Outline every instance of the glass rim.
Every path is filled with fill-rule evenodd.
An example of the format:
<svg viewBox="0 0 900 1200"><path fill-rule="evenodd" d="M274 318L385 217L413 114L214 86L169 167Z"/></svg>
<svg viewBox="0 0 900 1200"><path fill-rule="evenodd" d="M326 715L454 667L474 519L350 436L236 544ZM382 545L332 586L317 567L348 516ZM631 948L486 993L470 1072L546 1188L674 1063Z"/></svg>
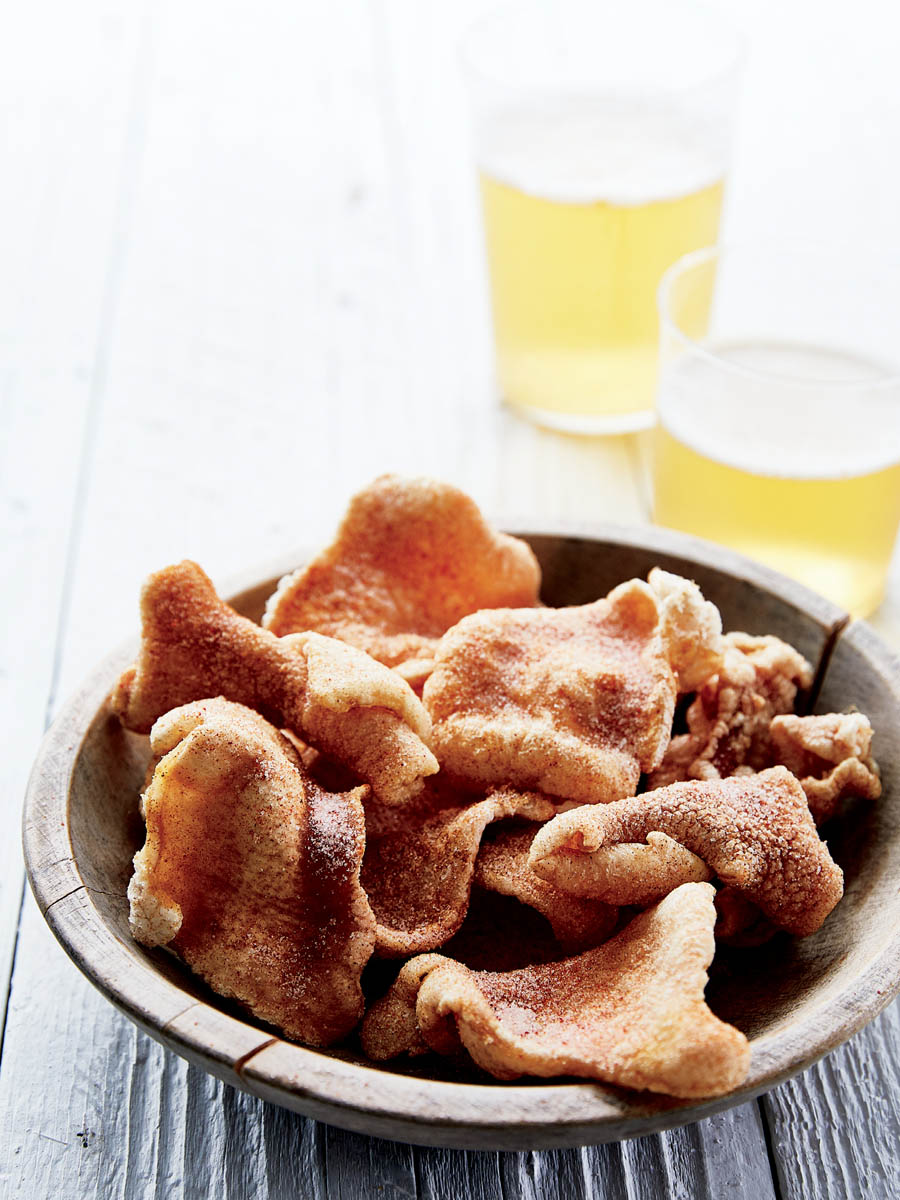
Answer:
<svg viewBox="0 0 900 1200"><path fill-rule="evenodd" d="M859 258L859 247L797 239L762 239L728 242L709 246L687 253L675 261L663 274L657 289L657 305L660 327L660 343L664 334L670 335L698 358L714 365L723 373L768 383L776 382L796 387L848 391L857 390L864 385L867 390L892 387L900 383L900 367L884 366L883 373L872 378L840 379L801 378L737 363L686 333L672 315L670 300L673 287L685 274L697 267L735 252L777 248L789 253L801 250L809 254L833 258L836 251ZM879 265L891 264L900 274L900 259L878 253Z"/></svg>
<svg viewBox="0 0 900 1200"><path fill-rule="evenodd" d="M472 44L481 33L504 16L521 16L525 9L538 10L543 7L537 0L505 0L467 25L457 45L457 57L467 81L504 89L510 92L538 97L652 97L679 97L710 88L730 77L737 78L747 59L748 37L717 10L702 0L670 0L682 9L701 14L731 42L730 51L725 55L723 63L683 84L659 84L649 83L633 86L605 83L600 78L596 82L557 86L531 83L512 83L476 65L471 54Z"/></svg>

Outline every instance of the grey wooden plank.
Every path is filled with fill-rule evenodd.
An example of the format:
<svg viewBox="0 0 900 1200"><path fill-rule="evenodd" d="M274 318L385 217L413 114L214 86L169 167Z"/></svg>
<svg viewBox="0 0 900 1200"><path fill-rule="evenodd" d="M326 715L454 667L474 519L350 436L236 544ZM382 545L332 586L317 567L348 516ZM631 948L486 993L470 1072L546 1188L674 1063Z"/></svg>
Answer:
<svg viewBox="0 0 900 1200"><path fill-rule="evenodd" d="M416 464L484 486L486 476L505 510L548 505L607 513L618 484L596 466L594 450L557 438L553 450L519 426L493 425L479 409L481 360L458 351L470 342L460 299L473 279L465 254L434 258L432 240L455 244L455 203L426 193L440 177L438 159L448 157L433 131L445 68L435 72L413 138L434 141L430 164L417 178L413 282L426 284L413 312L425 327L412 368L405 361L409 337L391 337L392 300L376 315L370 298L385 289L395 255L378 247L385 236L383 183L367 177L362 201L341 207L339 220L321 226L322 260L335 260L314 299L334 313L334 296L349 283L348 313L332 330L324 319L315 326L322 350L293 331L315 316L304 306L303 285L263 298L274 279L254 272L296 241L284 219L274 221L271 236L242 224L240 210L213 203L229 172L222 170L190 196L183 242L175 215L186 193L164 187L196 167L190 153L202 144L202 128L178 142L178 103L155 131L155 153L144 203L164 210L139 248L139 267L127 291L123 348L111 364L112 398L104 422L88 521L92 530L79 570L79 600L65 673L70 682L104 644L91 629L105 592L89 582L108 567L108 551L139 527L148 559L181 551L181 513L165 509L165 491L189 498L192 510L207 521L225 510L227 527L204 542L191 529L182 536L211 554L215 569L245 565L249 545L254 555L282 548L287 537L305 540L298 513L315 502L335 515L342 497L321 499L322 486L334 475L348 491L378 467ZM18 1066L4 1081L4 1104L18 1088L25 1089L9 1137L34 1174L4 1166L0 1180L17 1185L10 1195L131 1194L218 1196L252 1184L261 1196L324 1195L335 1179L344 1188L344 1163L364 1160L340 1136L234 1093L162 1052L134 1032L96 996L84 1001L82 982L48 964L56 952L44 938L39 955L24 954L15 1014ZM583 1189L626 1185L625 1151L611 1149L521 1157L524 1175L549 1186L557 1168L577 1185L573 1162L580 1162ZM510 1158L422 1151L423 1176L434 1190L443 1179L485 1185L494 1194L511 1194L504 1172ZM240 516L230 489L239 472L227 421L249 421L248 445L274 465L247 481L254 520ZM322 462L288 484L272 481L291 468L286 446L271 450L271 423L300 431ZM657 1146L639 1159L665 1179L702 1181L688 1151ZM265 149L274 161L266 174L263 154L253 160L258 197L291 180L277 159L291 127L277 124ZM193 49L188 35L166 85L183 101ZM131 551L110 589L131 595L145 563ZM57 1024L66 1032L49 1040L40 1079L28 1081L36 1036ZM345 174L325 163L322 206L341 203ZM160 249L187 262L184 275L153 274L146 263ZM414 398L406 406L389 402L403 370ZM243 306L214 294L235 284L251 291ZM236 234L248 248L247 257L213 249ZM391 446L393 431L407 417L411 433L404 447ZM359 442L339 456L331 448L352 432ZM125 618L115 602L102 610L110 626ZM625 1194L640 1195L644 1177L630 1173ZM363 158L371 127L349 143ZM508 434L511 448L494 471L497 446ZM377 1179L381 1152L369 1148L370 1174ZM588 477L606 481L607 492L585 491ZM317 403L323 395L338 396L346 411ZM119 512L104 519L110 493L120 498ZM211 48L226 65L230 51L224 39ZM253 1162L240 1161L242 1136L253 1148ZM441 223L428 228L430 205L441 206ZM314 212L298 209L295 221L315 225ZM186 400L197 404L196 420L183 419ZM561 485L550 464L570 466ZM352 286L359 271L370 276L365 289ZM261 388L274 396L269 407L258 405ZM202 242L202 220L209 220L214 234ZM222 120L241 120L235 104ZM212 71L192 95L216 81ZM193 455L196 475L183 483ZM316 399L301 410L300 393ZM155 526L140 523L152 508ZM321 112L304 110L312 126ZM352 105L340 129L352 125ZM122 1147L127 1151L124 1193ZM291 318L278 320L279 303ZM168 299L173 315L160 315Z"/></svg>
<svg viewBox="0 0 900 1200"><path fill-rule="evenodd" d="M600 1146L557 1151L510 1153L501 1155L500 1166L505 1198L521 1197L525 1200L592 1200L626 1200L628 1195L622 1148L618 1143Z"/></svg>
<svg viewBox="0 0 900 1200"><path fill-rule="evenodd" d="M649 1200L659 1200L673 1196L681 1198L687 1195L708 1195L707 1183L701 1162L691 1161L689 1156L672 1152L672 1142L661 1135L631 1140L623 1144L623 1155L628 1181L628 1196L639 1194ZM697 1191L693 1192L683 1190L688 1184ZM674 1146L684 1145L684 1136Z"/></svg>
<svg viewBox="0 0 900 1200"><path fill-rule="evenodd" d="M482 1200L505 1200L501 1176L499 1152L460 1151L441 1148L413 1147L419 1197L423 1200L450 1200L454 1197Z"/></svg>
<svg viewBox="0 0 900 1200"><path fill-rule="evenodd" d="M372 1138L327 1126L320 1126L324 1133L326 1153L327 1200L357 1200L361 1197L372 1196L392 1200L416 1200L417 1192L413 1148L408 1145Z"/></svg>
<svg viewBox="0 0 900 1200"><path fill-rule="evenodd" d="M597 1200L601 1197L613 1200L632 1196L634 1192L632 1185L639 1182L631 1179L624 1148L628 1143L622 1143L617 1145L582 1148L579 1153L586 1197L590 1200Z"/></svg>
<svg viewBox="0 0 900 1200"><path fill-rule="evenodd" d="M756 1103L750 1103L700 1122L651 1138L641 1139L635 1161L637 1178L642 1178L647 1170L659 1184L659 1195L687 1200L694 1197L717 1197L723 1195L761 1200L776 1196L759 1108Z"/></svg>
<svg viewBox="0 0 900 1200"><path fill-rule="evenodd" d="M862 1032L809 1070L765 1096L762 1103L769 1123L781 1194L790 1200L799 1200L816 1195L881 1200L900 1196L900 1003L896 1002Z"/></svg>
<svg viewBox="0 0 900 1200"><path fill-rule="evenodd" d="M55 944L30 898L24 910L20 955L23 980L42 979L41 988L17 988L14 976L9 1015L10 1036L15 1043L41 1029L37 1052L32 1044L30 1063L17 1054L0 1065L5 1102L0 1127L0 1197L70 1195L89 1200L202 1200L212 1197L270 1200L320 1200L342 1193L332 1189L326 1175L325 1129L228 1087L166 1051L107 1004L80 975ZM360 1186L400 1175L398 1154L392 1151L393 1166L384 1166L378 1155L369 1156L368 1173L359 1174ZM39 1110L26 1075L47 1062L53 1074L43 1078Z"/></svg>
<svg viewBox="0 0 900 1200"><path fill-rule="evenodd" d="M0 110L3 114L2 169L5 181L0 239L0 472L0 740L0 805L9 828L15 827L30 762L46 721L48 696L60 665L58 630L72 579L68 549L82 472L82 447L90 436L93 393L92 360L104 297L104 267L110 251L119 162L117 149L126 121L137 21L132 14L118 18L115 36L106 26L118 7L110 0L90 0L79 13L55 10L51 0L6 13L0 47ZM0 988L5 998L14 949L23 878L18 838L0 841Z"/></svg>
<svg viewBox="0 0 900 1200"><path fill-rule="evenodd" d="M500 1170L504 1196L539 1200L566 1200L570 1197L591 1200L670 1200L716 1200L723 1196L749 1200L774 1200L775 1193L759 1106L754 1102L695 1124L650 1137L578 1150L500 1155Z"/></svg>
<svg viewBox="0 0 900 1200"><path fill-rule="evenodd" d="M590 1193L586 1192L581 1156L578 1150L539 1152L513 1152L502 1154L499 1162L502 1190L506 1200L582 1200Z"/></svg>
<svg viewBox="0 0 900 1200"><path fill-rule="evenodd" d="M327 1182L325 1160L326 1128L321 1125L275 1106L261 1103L261 1116L264 1132L267 1168L267 1200L327 1200Z"/></svg>

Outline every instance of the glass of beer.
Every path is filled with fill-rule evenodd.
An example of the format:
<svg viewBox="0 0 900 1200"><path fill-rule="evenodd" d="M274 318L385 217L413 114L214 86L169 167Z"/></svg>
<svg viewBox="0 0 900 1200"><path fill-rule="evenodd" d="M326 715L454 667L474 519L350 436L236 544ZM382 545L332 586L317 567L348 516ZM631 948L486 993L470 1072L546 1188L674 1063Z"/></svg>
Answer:
<svg viewBox="0 0 900 1200"><path fill-rule="evenodd" d="M870 614L882 600L900 515L900 264L859 250L772 243L706 249L686 256L665 274L659 292L661 327L658 421L654 442L654 520L727 545L798 579L859 617Z"/></svg>
<svg viewBox="0 0 900 1200"><path fill-rule="evenodd" d="M663 271L686 252L716 242L731 136L731 120L742 49L735 32L708 10L680 0L562 0L551 4L523 0L476 23L463 42L462 56L472 101L476 158L479 168L492 299L498 381L504 400L542 425L574 433L623 433L652 425L657 363L656 291Z"/></svg>

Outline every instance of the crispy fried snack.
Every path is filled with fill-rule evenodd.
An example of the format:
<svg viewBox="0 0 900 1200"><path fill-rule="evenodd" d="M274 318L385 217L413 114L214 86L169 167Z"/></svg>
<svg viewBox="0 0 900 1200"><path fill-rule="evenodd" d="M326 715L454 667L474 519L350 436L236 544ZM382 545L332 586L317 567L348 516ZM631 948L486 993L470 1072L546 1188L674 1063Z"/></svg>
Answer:
<svg viewBox="0 0 900 1200"><path fill-rule="evenodd" d="M699 588L694 582L655 567L648 576L648 583L658 599L660 630L669 662L676 676L680 694L695 691L720 669L723 663L724 647L721 616L715 605L705 600Z"/></svg>
<svg viewBox="0 0 900 1200"><path fill-rule="evenodd" d="M292 745L258 714L223 699L196 702L170 712L153 725L151 747L161 757L144 798L147 838L134 860L135 872L128 889L132 933L145 946L168 945L219 994L239 1001L258 1018L280 1028L290 1037L314 1045L328 1045L347 1035L361 1016L363 1005L360 976L375 944L375 920L358 879L364 843L363 787L346 794L323 793L307 776Z"/></svg>
<svg viewBox="0 0 900 1200"><path fill-rule="evenodd" d="M528 865L528 856L532 842L540 826L531 822L492 831L482 840L475 866L474 882L483 889L513 897L535 909L547 918L560 945L566 952L573 953L598 945L608 937L617 923L618 909L612 905L572 896L537 876Z"/></svg>
<svg viewBox="0 0 900 1200"><path fill-rule="evenodd" d="M352 499L333 543L306 566L283 578L268 604L262 624L278 635L312 629L358 646L384 664L398 669L411 683L421 683L428 674L441 635L464 616L484 608L534 606L538 601L540 571L534 554L524 541L492 531L471 499L453 486L423 478L407 479L384 474Z"/></svg>
<svg viewBox="0 0 900 1200"><path fill-rule="evenodd" d="M362 1027L362 1046L371 1057L383 1059L404 1052L421 1053L425 1045L445 1055L464 1047L477 1064L501 1080L527 1074L539 1076L574 1075L686 1098L720 1095L738 1086L748 1071L750 1051L745 1035L712 1015L703 998L708 966L713 957L714 890L707 884L687 884L638 917L607 944L566 961L504 973L475 972L435 954L408 962L391 991L368 1012Z"/></svg>
<svg viewBox="0 0 900 1200"><path fill-rule="evenodd" d="M801 786L783 766L719 781L680 783L603 806L583 807L553 819L536 835L528 861L537 874L563 889L582 894L589 885L589 868L583 859L606 847L639 841L654 831L662 831L705 861L723 883L735 886L776 925L800 936L815 932L843 895L842 873L818 835ZM604 894L590 887L589 894L605 900Z"/></svg>
<svg viewBox="0 0 900 1200"><path fill-rule="evenodd" d="M677 688L659 631L657 600L649 585L635 579L614 589L607 598L580 607L486 611L468 616L445 635L422 697L434 721L433 747L443 767L455 777L483 785L507 783L583 802L608 801L635 792L641 772L658 766L669 740Z"/></svg>
<svg viewBox="0 0 900 1200"><path fill-rule="evenodd" d="M754 637L735 631L724 636L724 660L720 670L705 682L686 714L689 733L673 737L660 767L651 774L649 784L653 789L687 779L711 780L764 769L773 762L768 728L774 715L792 712L798 688L808 688L813 680L811 667L796 650L776 637Z"/></svg>
<svg viewBox="0 0 900 1200"><path fill-rule="evenodd" d="M112 707L127 728L147 733L155 720L174 707L218 694L250 708L347 764L372 786L377 796L388 803L400 803L420 790L422 778L437 771L437 762L426 744L430 737L430 719L411 689L396 675L361 652L338 641L313 634L281 640L240 615L219 599L209 579L197 564L187 561L152 574L144 585L141 600L143 635L138 661L121 676L111 698Z"/></svg>
<svg viewBox="0 0 900 1200"><path fill-rule="evenodd" d="M875 801L882 791L878 765L871 756L872 728L868 718L860 713L832 714L802 717L787 715L775 717L769 726L775 761L784 765L800 780L816 824L821 824L833 816L842 798L852 795Z"/></svg>
<svg viewBox="0 0 900 1200"><path fill-rule="evenodd" d="M608 844L588 853L573 852L563 857L561 852L552 860L552 868L542 868L538 878L551 879L547 871L552 870L552 878L559 881L558 889L571 898L598 899L609 905L647 907L684 883L710 881L714 874L703 860L662 832L649 832L645 842Z"/></svg>
<svg viewBox="0 0 900 1200"><path fill-rule="evenodd" d="M383 815L370 808L362 882L376 916L376 953L386 957L401 957L438 948L458 930L466 915L478 852L484 830L491 823L513 815L544 822L562 809L541 795L526 795L504 790L473 803L470 798L436 786L428 789L419 801Z"/></svg>
<svg viewBox="0 0 900 1200"><path fill-rule="evenodd" d="M454 961L440 954L425 953L411 959L404 964L387 993L372 1005L365 1017L360 1030L360 1038L363 1051L369 1058L382 1061L404 1054L416 1056L428 1053L431 1048L419 1032L416 1017L416 1004L420 987L431 970Z"/></svg>

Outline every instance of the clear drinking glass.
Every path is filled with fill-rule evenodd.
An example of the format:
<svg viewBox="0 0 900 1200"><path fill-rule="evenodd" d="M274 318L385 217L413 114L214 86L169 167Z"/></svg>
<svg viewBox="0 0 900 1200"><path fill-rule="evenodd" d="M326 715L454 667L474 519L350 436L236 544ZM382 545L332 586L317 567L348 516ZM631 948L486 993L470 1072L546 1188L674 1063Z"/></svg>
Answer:
<svg viewBox="0 0 900 1200"><path fill-rule="evenodd" d="M773 243L709 248L686 256L665 274L659 292L661 330L657 428L654 445L654 520L723 543L795 577L860 617L869 614L881 602L900 515L900 263L853 250Z"/></svg>
<svg viewBox="0 0 900 1200"><path fill-rule="evenodd" d="M575 433L622 433L651 425L656 375L657 325L655 295L662 272L685 252L716 242L742 44L731 29L709 10L680 0L565 0L544 4L525 1L502 9L473 26L462 45L462 57L471 97L491 286L499 385L506 401L541 424Z"/></svg>

